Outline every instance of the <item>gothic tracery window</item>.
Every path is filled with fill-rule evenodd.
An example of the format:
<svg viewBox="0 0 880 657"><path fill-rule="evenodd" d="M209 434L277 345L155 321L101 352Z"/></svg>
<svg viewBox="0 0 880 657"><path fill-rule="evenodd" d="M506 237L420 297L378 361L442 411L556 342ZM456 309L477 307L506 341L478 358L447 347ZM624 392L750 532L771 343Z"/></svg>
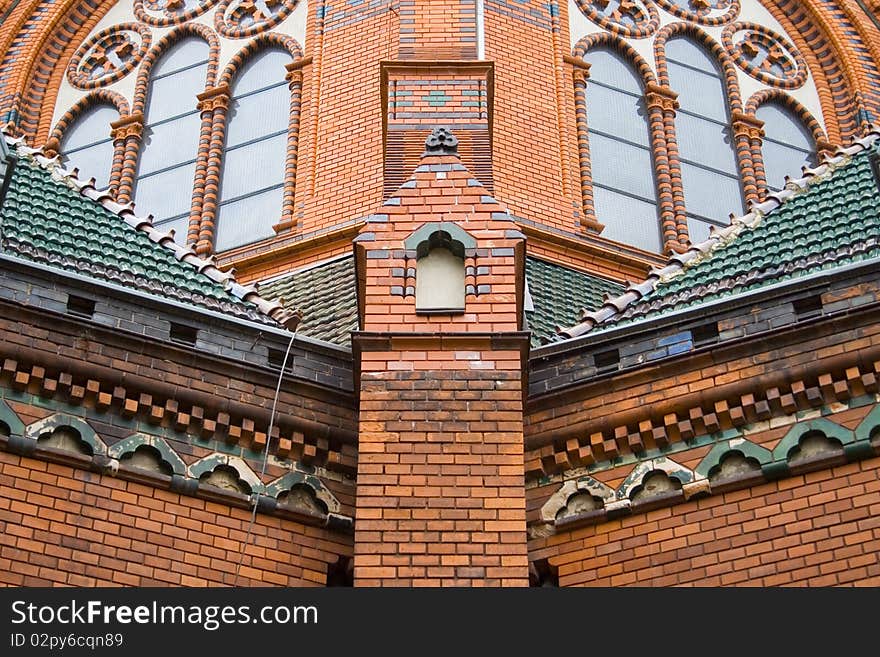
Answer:
<svg viewBox="0 0 880 657"><path fill-rule="evenodd" d="M598 220L606 226L603 235L612 239L626 241L647 250L660 251L660 242L653 160L649 131L645 115L642 83L628 62L611 50L599 49L586 54L584 58L591 66L586 91L588 133L592 171L594 208Z"/></svg>
<svg viewBox="0 0 880 657"><path fill-rule="evenodd" d="M154 215L154 223L166 229L174 228L179 242L185 241L191 202L198 150L201 120L197 106L197 94L204 90L208 64L209 46L199 38L187 38L178 42L161 57L151 69L144 132L135 191L136 205Z"/></svg>
<svg viewBox="0 0 880 657"><path fill-rule="evenodd" d="M718 65L700 46L686 38L676 38L667 41L665 51L671 88L678 93L679 108L676 114L676 132L689 232L692 241L698 242L707 238L710 225L726 225L729 213L743 214L744 209L742 191L739 178L739 170L730 127L729 105L723 77Z"/></svg>
<svg viewBox="0 0 880 657"><path fill-rule="evenodd" d="M97 188L103 190L110 185L110 173L114 150L113 142L110 131L110 123L120 118L116 107L99 103L87 109L67 128L61 140L61 149L64 164L69 168L78 168L84 178L94 177Z"/></svg>
<svg viewBox="0 0 880 657"><path fill-rule="evenodd" d="M279 221L282 207L291 95L285 76L285 65L292 60L288 53L276 50L265 50L250 59L233 83L224 154L215 248L220 251L275 235L272 226Z"/></svg>
<svg viewBox="0 0 880 657"><path fill-rule="evenodd" d="M756 110L756 117L764 123L764 136L762 146L762 152L765 175L768 187L772 191L779 190L783 186L785 176L798 177L803 166L812 166L814 162L815 142L800 120L792 114L790 110L776 103L766 103Z"/></svg>

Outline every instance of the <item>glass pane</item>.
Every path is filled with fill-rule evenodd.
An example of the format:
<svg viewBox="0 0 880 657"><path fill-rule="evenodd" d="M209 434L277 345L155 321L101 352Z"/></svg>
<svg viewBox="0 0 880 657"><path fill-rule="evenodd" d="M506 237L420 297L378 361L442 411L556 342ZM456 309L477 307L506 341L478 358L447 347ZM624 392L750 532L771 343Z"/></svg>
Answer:
<svg viewBox="0 0 880 657"><path fill-rule="evenodd" d="M649 147L649 139L647 122L641 113L641 99L595 84L588 84L587 91L587 117L589 128L610 134Z"/></svg>
<svg viewBox="0 0 880 657"><path fill-rule="evenodd" d="M285 65L292 61L290 54L286 52L275 50L265 50L249 60L238 75L232 89L233 95L238 96L259 89L264 88L278 82L285 81L286 70Z"/></svg>
<svg viewBox="0 0 880 657"><path fill-rule="evenodd" d="M218 208L217 229L215 244L215 250L220 251L273 236L274 232L272 226L280 221L283 196L283 188L279 187L259 194L223 204Z"/></svg>
<svg viewBox="0 0 880 657"><path fill-rule="evenodd" d="M101 141L110 139L111 135L110 123L119 119L118 111L113 107L102 105L98 105L91 108L81 115L77 119L66 131L61 142L61 151L66 152Z"/></svg>
<svg viewBox="0 0 880 657"><path fill-rule="evenodd" d="M813 151L814 145L812 137L797 118L785 109L775 104L769 104L760 106L756 112L756 117L764 122L764 129L767 137L802 149L806 151Z"/></svg>
<svg viewBox="0 0 880 657"><path fill-rule="evenodd" d="M162 231L175 230L175 242L179 244L185 244L186 240L189 222L189 218L188 214L181 217L162 222L154 222L155 227Z"/></svg>
<svg viewBox="0 0 880 657"><path fill-rule="evenodd" d="M151 69L151 77L169 74L197 63L206 62L209 58L209 45L204 41L197 38L187 38L177 43L169 49ZM204 77L201 84L204 86Z"/></svg>
<svg viewBox="0 0 880 657"><path fill-rule="evenodd" d="M79 178L85 180L95 177L97 189L106 189L109 185L109 179L114 150L113 144L110 139L101 143L64 155L63 160L66 167L71 168L75 167L79 169Z"/></svg>
<svg viewBox="0 0 880 657"><path fill-rule="evenodd" d="M589 78L615 88L641 95L642 91L641 81L627 61L615 52L607 50L598 50L587 53L583 59L591 64Z"/></svg>
<svg viewBox="0 0 880 657"><path fill-rule="evenodd" d="M707 117L726 124L728 120L725 91L720 78L710 75L670 62L668 67L671 87L678 95L680 108L698 115Z"/></svg>
<svg viewBox="0 0 880 657"><path fill-rule="evenodd" d="M207 65L202 65L153 81L149 91L149 101L146 118L149 125L183 113L195 110L197 106L197 100L196 95L204 90L207 69Z"/></svg>
<svg viewBox="0 0 880 657"><path fill-rule="evenodd" d="M667 42L665 48L665 54L668 62L675 61L681 63L685 63L690 66L712 74L716 76L720 75L716 63L700 45L688 39L676 38Z"/></svg>
<svg viewBox="0 0 880 657"><path fill-rule="evenodd" d="M651 153L647 150L617 141L590 132L590 148L593 180L598 183L625 191L648 200L656 199ZM604 217L599 213L600 221L604 222Z"/></svg>
<svg viewBox="0 0 880 657"><path fill-rule="evenodd" d="M794 178L802 177L801 167L805 165L812 165L811 154L794 148L769 141L765 141L762 148L766 181L773 190L780 190L784 184L784 178L787 175Z"/></svg>
<svg viewBox="0 0 880 657"><path fill-rule="evenodd" d="M160 220L189 212L191 206L193 182L195 173L195 162L160 173L142 178L137 181L135 196L138 215L153 214L155 220Z"/></svg>
<svg viewBox="0 0 880 657"><path fill-rule="evenodd" d="M286 130L289 122L290 108L290 92L286 83L233 101L228 127L227 148L276 132Z"/></svg>
<svg viewBox="0 0 880 657"><path fill-rule="evenodd" d="M606 226L601 235L607 238L627 243L646 250L656 252L660 252L660 232L656 206L594 185L594 200L597 215Z"/></svg>
<svg viewBox="0 0 880 657"><path fill-rule="evenodd" d="M709 236L710 227L714 224L691 217L688 217L688 228L690 241L694 244L698 244L707 240Z"/></svg>
<svg viewBox="0 0 880 657"><path fill-rule="evenodd" d="M224 156L221 192L221 199L230 199L283 182L286 156L287 138L286 133L265 140L227 151Z"/></svg>
<svg viewBox="0 0 880 657"><path fill-rule="evenodd" d="M681 159L690 160L729 173L734 176L738 175L737 163L733 146L728 136L730 132L726 127L710 121L682 113L676 115L676 136Z"/></svg>
<svg viewBox="0 0 880 657"><path fill-rule="evenodd" d="M727 177L690 164L681 163L683 185L687 211L691 213L701 215L725 224L729 223L730 212L741 216L744 212L742 197L738 179Z"/></svg>
<svg viewBox="0 0 880 657"><path fill-rule="evenodd" d="M139 174L144 175L186 161L196 159L201 121L199 113L194 113L187 116L147 128L144 133L143 150L140 161Z"/></svg>

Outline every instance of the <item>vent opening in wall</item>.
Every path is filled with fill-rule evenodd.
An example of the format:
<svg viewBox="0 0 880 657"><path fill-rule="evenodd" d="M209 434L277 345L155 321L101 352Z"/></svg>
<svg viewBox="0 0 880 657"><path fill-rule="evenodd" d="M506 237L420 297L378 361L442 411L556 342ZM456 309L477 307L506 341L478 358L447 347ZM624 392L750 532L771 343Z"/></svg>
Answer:
<svg viewBox="0 0 880 657"><path fill-rule="evenodd" d="M198 329L185 325L172 322L170 325L170 338L172 341L191 346L195 346L198 335Z"/></svg>
<svg viewBox="0 0 880 657"><path fill-rule="evenodd" d="M69 294L67 304L67 313L75 316L89 319L93 317L95 310L95 300L89 299Z"/></svg>
<svg viewBox="0 0 880 657"><path fill-rule="evenodd" d="M812 296L796 300L792 303L796 315L799 321L821 316L822 312L822 301L819 295Z"/></svg>
<svg viewBox="0 0 880 657"><path fill-rule="evenodd" d="M269 348L268 351L268 362L269 366L277 370L280 370L284 361L285 351L277 349ZM293 355L292 353L288 356L286 369L289 371L293 369Z"/></svg>
<svg viewBox="0 0 880 657"><path fill-rule="evenodd" d="M717 342L719 338L718 326L717 322L707 323L693 328L691 332L693 343L695 348Z"/></svg>
<svg viewBox="0 0 880 657"><path fill-rule="evenodd" d="M619 369L620 358L618 349L613 349L607 351L601 352L594 355L594 360L597 371L597 374L600 373L615 371Z"/></svg>

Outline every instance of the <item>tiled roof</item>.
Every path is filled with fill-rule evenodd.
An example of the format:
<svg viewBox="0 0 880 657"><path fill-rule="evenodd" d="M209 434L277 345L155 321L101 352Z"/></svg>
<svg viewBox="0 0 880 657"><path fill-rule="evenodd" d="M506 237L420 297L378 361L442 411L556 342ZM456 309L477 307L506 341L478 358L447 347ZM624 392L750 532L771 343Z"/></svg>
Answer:
<svg viewBox="0 0 880 657"><path fill-rule="evenodd" d="M42 152L6 138L18 160L9 189L0 211L0 251L28 260L169 299L263 323L294 326L299 318L288 309L260 297L254 287L239 285L232 275L218 269L212 260L199 258L192 249L175 243L172 235L153 228L150 218L136 217L132 205L120 205L94 187L94 180L83 182L76 177L77 172L64 169L55 158L46 158Z"/></svg>
<svg viewBox="0 0 880 657"><path fill-rule="evenodd" d="M302 320L298 328L298 334L341 345L350 345L350 332L358 328L358 315L354 261L352 255L313 265L290 274L258 285L259 294L268 299L276 300L286 307L302 309Z"/></svg>
<svg viewBox="0 0 880 657"><path fill-rule="evenodd" d="M561 332L563 337L575 337L591 330L651 317L751 291L772 284L880 256L880 192L871 168L870 157L880 149L880 129L875 128L865 137L856 141L851 147L838 149L837 153L814 169L804 169L802 179L788 179L785 189L769 195L765 201L751 207L749 213L733 220L730 226L712 232L709 239L670 259L666 268L652 271L644 282L629 286L622 295L607 301L596 311L584 314L579 323Z"/></svg>
<svg viewBox="0 0 880 657"><path fill-rule="evenodd" d="M526 257L526 276L535 311L526 313L530 330L532 331L531 346L536 347L553 340L559 327L569 326L577 322L582 312L593 310L601 306L607 295L615 296L623 292L624 286L618 283L536 258Z"/></svg>

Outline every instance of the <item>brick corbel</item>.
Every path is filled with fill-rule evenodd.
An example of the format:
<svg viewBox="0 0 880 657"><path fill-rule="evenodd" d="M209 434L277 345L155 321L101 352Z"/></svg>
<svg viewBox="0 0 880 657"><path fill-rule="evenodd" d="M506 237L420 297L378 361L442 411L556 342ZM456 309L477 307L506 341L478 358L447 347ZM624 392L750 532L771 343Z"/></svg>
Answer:
<svg viewBox="0 0 880 657"><path fill-rule="evenodd" d="M114 158L111 175L111 187L113 186L118 166L118 178L117 201L124 204L131 201L136 173L136 168L144 126L144 115L140 112L136 112L111 123L111 133L114 145Z"/></svg>

